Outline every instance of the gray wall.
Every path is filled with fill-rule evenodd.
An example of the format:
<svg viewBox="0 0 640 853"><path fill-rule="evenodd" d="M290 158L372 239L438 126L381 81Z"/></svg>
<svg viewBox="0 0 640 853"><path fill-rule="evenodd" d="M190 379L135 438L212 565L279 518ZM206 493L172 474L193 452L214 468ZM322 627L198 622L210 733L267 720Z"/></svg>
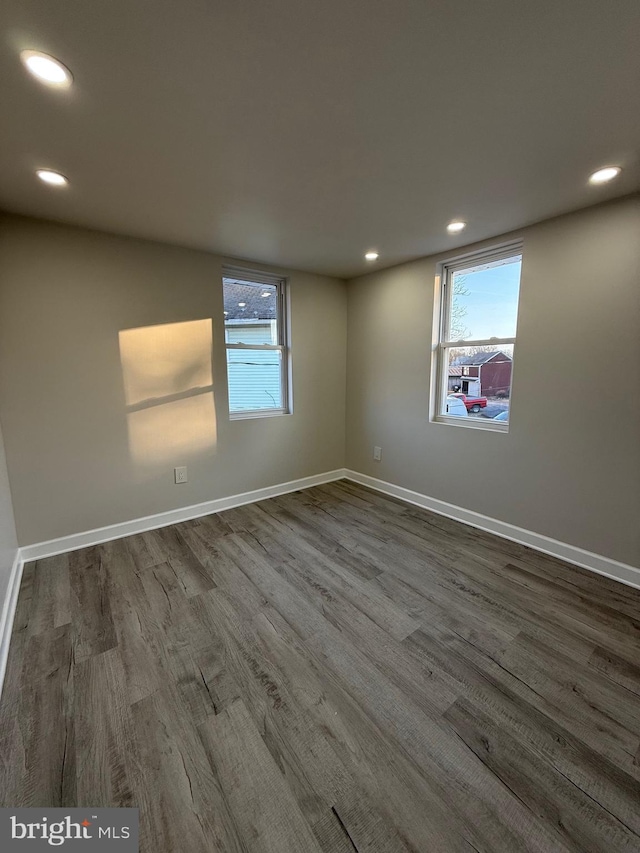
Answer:
<svg viewBox="0 0 640 853"><path fill-rule="evenodd" d="M19 542L24 545L335 469L344 465L346 331L346 284L340 280L280 269L290 280L294 410L293 415L229 422L227 404L221 272L222 259L211 254L7 215L0 229L0 406ZM205 320L196 327L174 327L182 353L178 373L153 376L154 366L161 365L167 338L150 329L129 337L129 346L121 350L122 330ZM213 384L213 396L203 393L136 412L129 407L139 399L204 387ZM205 352L201 346L207 319L212 317L213 357ZM173 482L173 466L189 465L189 483L177 486ZM128 401L125 397L125 382L134 386Z"/></svg>
<svg viewBox="0 0 640 853"><path fill-rule="evenodd" d="M423 259L348 282L347 464L349 468L629 564L640 564L640 258L640 203L637 196L552 220L510 235L525 239L510 429L507 435L428 422L435 265L447 255ZM382 446L382 463L372 461L372 446Z"/></svg>
<svg viewBox="0 0 640 853"><path fill-rule="evenodd" d="M0 428L0 611L5 600L10 572L14 561L18 546L14 521L12 501L6 465L2 432Z"/></svg>
<svg viewBox="0 0 640 853"><path fill-rule="evenodd" d="M292 308L294 415L230 423L227 413L220 258L205 253L11 216L3 218L0 231L0 410L20 544L32 543L337 468L344 464L346 313L345 284L338 280L289 271ZM524 257L510 433L497 434L428 423L434 275L438 257L423 259L349 282L347 467L630 564L639 565L640 479L640 204L637 197L553 220L512 235L524 238ZM171 403L151 408L136 431L131 424L139 414L126 405L125 382L136 378L137 360L125 370L118 334L129 329L204 320L213 319L213 400L196 392L197 418L176 416ZM207 385L200 354L187 351L174 390ZM14 552L7 498L2 496L2 567ZM173 466L189 465L189 484L173 485ZM382 463L371 460L374 443L383 447ZM158 355L152 328L149 352ZM190 421L197 421L201 431L190 434ZM7 492L0 467L0 495Z"/></svg>

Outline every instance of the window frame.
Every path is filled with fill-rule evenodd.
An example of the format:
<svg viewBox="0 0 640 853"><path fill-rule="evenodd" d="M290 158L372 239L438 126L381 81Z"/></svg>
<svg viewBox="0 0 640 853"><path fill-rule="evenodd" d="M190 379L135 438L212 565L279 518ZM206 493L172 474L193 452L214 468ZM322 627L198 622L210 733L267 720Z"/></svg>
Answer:
<svg viewBox="0 0 640 853"><path fill-rule="evenodd" d="M513 373L515 365L516 336L505 338L492 337L487 339L453 340L445 339L445 332L449 327L452 298L452 277L455 272L475 266L479 266L519 255L523 264L523 242L519 240L505 244L495 245L482 250L469 253L444 260L437 265L436 290L437 294L434 329L433 356L432 374L434 390L432 397L432 422L448 424L465 428L478 429L499 433L509 433L510 421L495 422L491 419L461 418L443 413L448 390L447 359L447 349L477 346L492 346L513 345L511 384L509 399L511 409L513 382ZM518 295L518 314L520 303L520 285Z"/></svg>
<svg viewBox="0 0 640 853"><path fill-rule="evenodd" d="M225 366L227 371L227 405L230 420L240 420L269 417L276 417L292 414L291 352L288 301L289 303L288 281L285 276L238 267L224 265L222 269L223 301L224 307L224 296L225 278L250 284L276 286L276 322L278 342L274 344L259 344L227 343L226 317L224 321ZM280 378L282 407L232 411L230 405L227 351L237 350L280 351Z"/></svg>

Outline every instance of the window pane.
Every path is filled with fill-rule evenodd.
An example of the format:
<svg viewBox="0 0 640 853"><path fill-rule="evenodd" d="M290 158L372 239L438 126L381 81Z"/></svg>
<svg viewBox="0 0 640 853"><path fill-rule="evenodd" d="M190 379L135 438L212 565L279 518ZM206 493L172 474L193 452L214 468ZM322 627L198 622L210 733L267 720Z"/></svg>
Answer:
<svg viewBox="0 0 640 853"><path fill-rule="evenodd" d="M259 350L227 349L227 366L230 412L237 412L283 408L282 377L282 356L280 350Z"/></svg>
<svg viewBox="0 0 640 853"><path fill-rule="evenodd" d="M276 285L247 282L235 279L223 278L224 291L225 337L227 343L266 344L278 345L277 313L278 309L277 289Z"/></svg>
<svg viewBox="0 0 640 853"><path fill-rule="evenodd" d="M512 344L492 347L453 347L445 349L446 393L441 414L465 418L474 418L478 420L496 420L496 422L508 422L514 348Z"/></svg>
<svg viewBox="0 0 640 853"><path fill-rule="evenodd" d="M508 258L454 271L450 277L452 289L449 328L445 333L445 340L481 340L493 337L500 338L516 337L518 301L522 255L517 255Z"/></svg>

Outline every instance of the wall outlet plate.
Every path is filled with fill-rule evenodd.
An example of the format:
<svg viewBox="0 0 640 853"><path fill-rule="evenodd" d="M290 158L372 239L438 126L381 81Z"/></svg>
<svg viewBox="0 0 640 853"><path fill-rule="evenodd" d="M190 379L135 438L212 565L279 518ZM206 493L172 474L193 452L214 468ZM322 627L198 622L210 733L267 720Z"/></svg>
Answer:
<svg viewBox="0 0 640 853"><path fill-rule="evenodd" d="M373 451L373 457L374 461L381 461L381 457L382 451L381 447L374 446Z"/></svg>
<svg viewBox="0 0 640 853"><path fill-rule="evenodd" d="M187 466L182 466L180 467L175 467L174 470L175 483L177 484L188 483L187 470Z"/></svg>

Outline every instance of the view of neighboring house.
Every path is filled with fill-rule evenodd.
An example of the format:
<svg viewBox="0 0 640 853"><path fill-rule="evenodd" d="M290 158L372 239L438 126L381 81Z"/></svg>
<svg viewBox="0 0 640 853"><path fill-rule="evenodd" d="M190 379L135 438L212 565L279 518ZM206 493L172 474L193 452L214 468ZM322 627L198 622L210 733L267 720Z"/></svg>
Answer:
<svg viewBox="0 0 640 853"><path fill-rule="evenodd" d="M461 356L454 359L449 367L448 382L448 390L462 393L469 396L505 397L509 396L511 382L512 364L512 357L501 351L496 352L481 352L473 355Z"/></svg>

